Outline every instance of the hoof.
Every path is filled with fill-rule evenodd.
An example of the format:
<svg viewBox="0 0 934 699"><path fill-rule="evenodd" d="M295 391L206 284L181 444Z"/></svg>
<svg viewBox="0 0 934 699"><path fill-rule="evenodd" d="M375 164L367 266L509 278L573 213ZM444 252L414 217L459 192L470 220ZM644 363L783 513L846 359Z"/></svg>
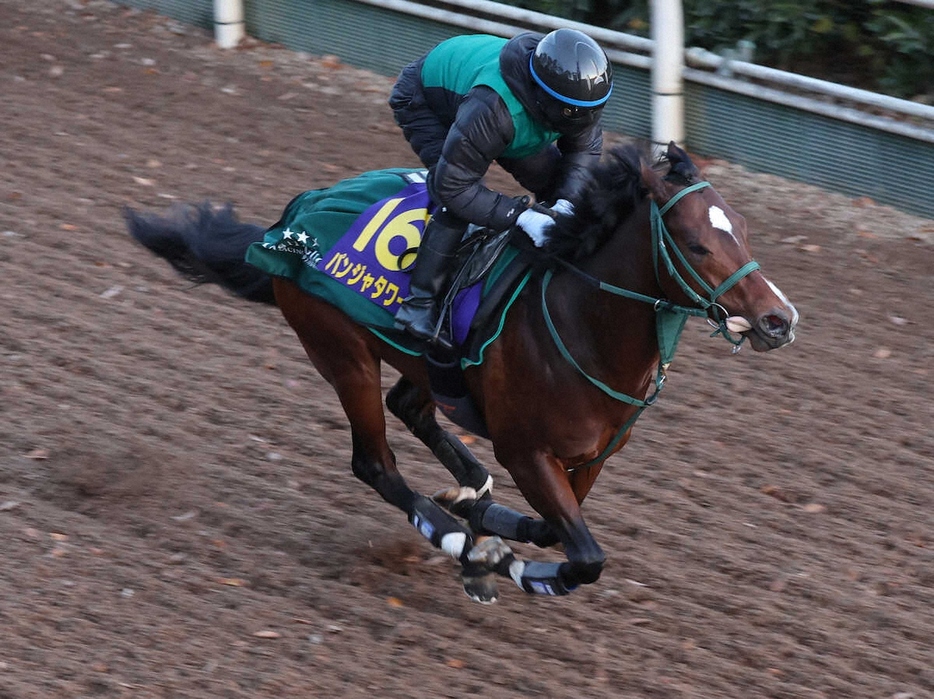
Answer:
<svg viewBox="0 0 934 699"><path fill-rule="evenodd" d="M462 501L474 501L478 499L478 493L474 488L466 487L453 487L435 493L432 498L436 503L449 510Z"/></svg>
<svg viewBox="0 0 934 699"><path fill-rule="evenodd" d="M499 567L502 562L514 557L512 550L499 536L478 538L474 545L467 554L468 561L473 565L488 571L493 571Z"/></svg>
<svg viewBox="0 0 934 699"><path fill-rule="evenodd" d="M478 567L465 567L461 576L465 593L471 600L484 604L491 604L497 601L498 597L498 590L494 574Z"/></svg>
<svg viewBox="0 0 934 699"><path fill-rule="evenodd" d="M434 494L432 498L436 503L452 514L463 519L468 519L471 507L476 503L478 496L476 489L468 487L455 487L449 489L440 491Z"/></svg>
<svg viewBox="0 0 934 699"><path fill-rule="evenodd" d="M431 497L436 503L449 510L460 503L465 502L472 502L492 494L493 480L491 476L488 476L486 481L482 487L478 490L471 487L454 487L438 491Z"/></svg>

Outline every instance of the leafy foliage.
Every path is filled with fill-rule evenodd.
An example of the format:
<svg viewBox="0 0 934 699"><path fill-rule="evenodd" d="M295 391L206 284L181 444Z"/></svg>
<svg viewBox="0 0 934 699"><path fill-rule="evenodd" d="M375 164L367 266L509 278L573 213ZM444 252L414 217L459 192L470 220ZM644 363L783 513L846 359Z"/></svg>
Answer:
<svg viewBox="0 0 934 699"><path fill-rule="evenodd" d="M755 48L754 59L757 63L908 98L934 101L934 10L887 0L736 0L728 5L707 0L683 0L686 44L720 52L735 49L738 42L752 42ZM625 32L649 36L650 0L517 0L511 4Z"/></svg>

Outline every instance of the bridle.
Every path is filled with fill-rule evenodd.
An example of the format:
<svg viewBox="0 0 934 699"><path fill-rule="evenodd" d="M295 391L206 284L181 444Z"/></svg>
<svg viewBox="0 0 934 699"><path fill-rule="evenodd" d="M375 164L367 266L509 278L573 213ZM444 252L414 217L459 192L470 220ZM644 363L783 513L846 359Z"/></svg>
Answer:
<svg viewBox="0 0 934 699"><path fill-rule="evenodd" d="M654 199L651 203L650 219L653 241L653 261L657 281L661 284L659 260L663 263L668 276L678 283L683 292L700 308L707 312L709 324L718 329L711 336L721 335L738 349L745 340L745 336L740 335L737 339L731 335L726 324L728 314L723 306L716 301L747 275L760 268L758 262L750 261L738 269L716 288L712 288L692 267L674 241L663 220L664 215L687 194L710 186L709 182L703 181L691 185L679 191L660 209ZM682 266L706 294L706 298L696 293L676 268L669 249L673 251Z"/></svg>
<svg viewBox="0 0 934 699"><path fill-rule="evenodd" d="M734 339L727 326L728 313L717 300L745 277L759 268L758 262L751 261L743 265L715 288L702 279L675 243L662 218L686 195L710 186L709 182L703 181L688 186L678 192L661 207L653 200L650 205L650 224L652 235L652 251L656 280L661 287L663 268L665 274L676 282L695 306L683 306L666 299L654 297L619 287L597 279L568 262L561 260L562 265L598 289L622 297L651 304L656 314L656 332L660 357L652 394L643 400L615 390L586 371L573 357L557 331L547 305L546 292L554 271L548 269L543 276L541 294L543 315L550 334L561 355L585 378L609 397L636 407L636 412L621 428L600 455L578 468L586 468L605 459L629 430L645 408L655 403L667 377L667 370L673 358L682 331L689 316L704 317L716 329L711 336L721 335L734 345L734 352L738 351L745 339L742 335ZM697 293L676 267L672 252L680 264L703 291L706 297Z"/></svg>

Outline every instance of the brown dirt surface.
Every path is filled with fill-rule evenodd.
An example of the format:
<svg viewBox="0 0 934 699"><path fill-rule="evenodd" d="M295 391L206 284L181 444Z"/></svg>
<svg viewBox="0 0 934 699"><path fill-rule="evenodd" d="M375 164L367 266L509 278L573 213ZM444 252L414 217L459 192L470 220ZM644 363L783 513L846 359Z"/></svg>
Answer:
<svg viewBox="0 0 934 699"><path fill-rule="evenodd" d="M121 207L162 211L173 201L233 201L244 220L271 224L294 194L362 171L416 163L385 106L390 79L253 41L236 51L220 52L204 31L97 0L3 0L0 9L0 698L99 697L547 697L920 699L934 697L934 417L932 402L934 222L716 161L703 161L708 179L749 220L757 259L802 312L797 342L776 354L730 353L700 322L690 322L661 403L642 417L630 446L611 460L585 505L585 516L610 559L600 581L561 599L531 597L504 581L496 606L475 605L462 593L454 565L349 472L349 429L332 391L314 371L276 309L247 304L211 287L192 288L127 236ZM449 475L394 421L390 436L404 474L424 493L450 485ZM484 440L470 446L495 473L499 500L520 507L519 496Z"/></svg>

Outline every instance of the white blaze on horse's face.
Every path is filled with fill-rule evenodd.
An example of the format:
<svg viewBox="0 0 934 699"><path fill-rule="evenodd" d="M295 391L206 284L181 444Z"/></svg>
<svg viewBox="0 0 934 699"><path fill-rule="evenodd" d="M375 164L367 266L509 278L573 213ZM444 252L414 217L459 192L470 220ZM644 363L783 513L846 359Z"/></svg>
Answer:
<svg viewBox="0 0 934 699"><path fill-rule="evenodd" d="M768 285L779 299L787 306L791 313L790 325L791 325L791 338L789 341L789 345L794 339L794 327L797 323L799 319L799 315L796 308L776 285L763 276L763 277Z"/></svg>
<svg viewBox="0 0 934 699"><path fill-rule="evenodd" d="M788 327L782 338L782 344L789 344L794 341L794 330L799 318L798 312L781 290L759 271L760 278L768 288L777 304L765 314L750 317L734 316L728 319L728 328L731 320L736 327L736 331L744 334L749 338L754 349L763 350L777 346L771 338L777 328ZM745 248L746 234L745 219L727 206L725 210L717 205L711 205L708 209L708 218L712 227L729 235L740 247Z"/></svg>
<svg viewBox="0 0 934 699"><path fill-rule="evenodd" d="M783 293L758 270L737 281L719 296L717 301L728 315L724 322L731 333L745 335L755 351L766 351L794 341L794 329L798 319L798 312ZM686 247L694 256L695 271L708 277L706 282L716 288L750 261L746 222L743 216L731 208L728 204L717 198L715 203L704 201L707 221L702 221L703 211L700 207L693 210L695 221L701 224L695 232L696 239L692 245L689 237Z"/></svg>
<svg viewBox="0 0 934 699"><path fill-rule="evenodd" d="M710 222L713 227L732 235L733 235L733 227L732 223L724 211L719 206L713 205L709 207L708 214Z"/></svg>

